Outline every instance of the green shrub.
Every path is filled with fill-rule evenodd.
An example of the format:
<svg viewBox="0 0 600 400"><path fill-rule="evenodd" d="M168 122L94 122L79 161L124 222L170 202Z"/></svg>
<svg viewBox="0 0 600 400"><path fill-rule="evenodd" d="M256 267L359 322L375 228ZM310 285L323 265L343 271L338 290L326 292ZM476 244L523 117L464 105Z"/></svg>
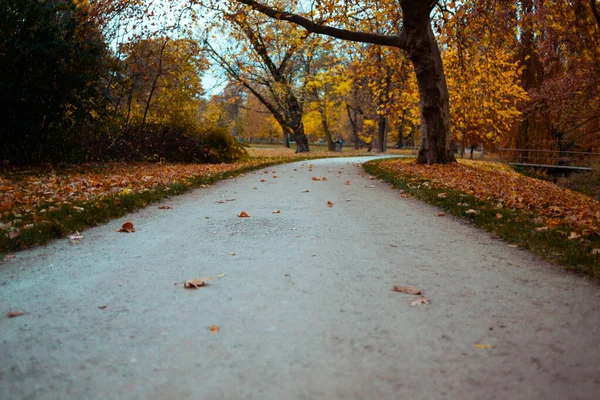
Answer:
<svg viewBox="0 0 600 400"><path fill-rule="evenodd" d="M147 124L144 128L133 126L123 133L122 137L113 144L111 152L112 158L132 160L163 160L175 162L194 162L211 163L234 162L247 154L244 147L233 138L224 127L208 127L203 129L192 123L163 123L159 124Z"/></svg>

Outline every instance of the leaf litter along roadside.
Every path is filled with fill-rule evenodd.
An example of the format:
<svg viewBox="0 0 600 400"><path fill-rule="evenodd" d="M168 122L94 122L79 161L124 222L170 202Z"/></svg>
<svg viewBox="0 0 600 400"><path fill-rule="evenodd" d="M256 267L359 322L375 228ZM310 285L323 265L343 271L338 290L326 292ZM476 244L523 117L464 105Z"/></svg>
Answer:
<svg viewBox="0 0 600 400"><path fill-rule="evenodd" d="M412 160L387 159L371 161L363 164L366 172L388 181L396 187L418 199L443 208L445 212L466 219L511 243L510 246L526 248L549 260L596 278L600 278L600 252L595 252L600 246L600 203L584 195L561 188L551 183L520 175L509 167L499 163L466 161L445 165L418 165Z"/></svg>
<svg viewBox="0 0 600 400"><path fill-rule="evenodd" d="M287 157L254 158L233 164L200 164L122 163L87 164L48 169L40 168L19 169L6 167L0 170L0 254L48 242L46 241L82 231L87 227L95 226L168 197L181 194L193 188L205 188L216 181L266 167L318 157Z"/></svg>

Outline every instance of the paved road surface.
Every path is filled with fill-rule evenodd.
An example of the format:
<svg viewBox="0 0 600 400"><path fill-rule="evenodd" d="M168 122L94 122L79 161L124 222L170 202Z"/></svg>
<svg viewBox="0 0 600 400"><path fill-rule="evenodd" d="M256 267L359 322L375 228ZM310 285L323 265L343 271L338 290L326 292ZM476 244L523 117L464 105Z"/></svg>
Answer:
<svg viewBox="0 0 600 400"><path fill-rule="evenodd" d="M78 246L61 239L47 246L21 252L0 267L0 399L492 399L600 399L600 291L597 284L566 273L523 250L514 248L452 217L437 218L437 210L412 199L402 199L388 185L361 176L360 159L316 160L311 172L307 163L291 164L253 173L165 201L173 210L160 210L155 206L85 232L85 239ZM393 285L413 285L423 290L432 304L410 307L412 296L391 291ZM212 275L211 286L187 291L175 282ZM138 232L127 234L114 232L126 219L133 222ZM4 313L21 310L29 314L9 320ZM243 210L252 216L244 220L235 216ZM312 177L326 177L328 181L312 181ZM211 332L210 325L221 327L218 333Z"/></svg>

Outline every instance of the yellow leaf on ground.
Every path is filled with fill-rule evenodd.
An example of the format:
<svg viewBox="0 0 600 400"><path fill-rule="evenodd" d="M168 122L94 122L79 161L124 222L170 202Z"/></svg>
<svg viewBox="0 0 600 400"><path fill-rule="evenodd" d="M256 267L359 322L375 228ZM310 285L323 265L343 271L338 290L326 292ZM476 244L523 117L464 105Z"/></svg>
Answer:
<svg viewBox="0 0 600 400"><path fill-rule="evenodd" d="M474 347L480 349L492 349L496 347L495 345L483 344L474 344Z"/></svg>
<svg viewBox="0 0 600 400"><path fill-rule="evenodd" d="M244 211L240 211L242 212L237 216L240 218L247 218L251 217Z"/></svg>
<svg viewBox="0 0 600 400"><path fill-rule="evenodd" d="M215 325L211 325L209 328L211 332L212 331L215 334L219 333L220 329L219 327Z"/></svg>
<svg viewBox="0 0 600 400"><path fill-rule="evenodd" d="M334 203L330 201L327 201L327 206L331 208L332 207L334 206Z"/></svg>

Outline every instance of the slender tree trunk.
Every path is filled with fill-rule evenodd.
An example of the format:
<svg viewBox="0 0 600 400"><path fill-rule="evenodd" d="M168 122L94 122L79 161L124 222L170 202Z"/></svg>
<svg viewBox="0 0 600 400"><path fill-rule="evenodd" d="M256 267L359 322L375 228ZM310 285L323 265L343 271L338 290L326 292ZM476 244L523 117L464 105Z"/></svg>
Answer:
<svg viewBox="0 0 600 400"><path fill-rule="evenodd" d="M398 127L398 131L397 148L403 148L404 146L404 142L403 138L404 134L405 122L406 110L402 111L402 115L400 123Z"/></svg>
<svg viewBox="0 0 600 400"><path fill-rule="evenodd" d="M380 153L384 153L386 150L386 139L385 135L387 126L387 118L383 116L379 116L378 121L377 144L376 152Z"/></svg>
<svg viewBox="0 0 600 400"><path fill-rule="evenodd" d="M405 49L413 65L417 79L420 97L421 123L421 142L416 163L425 164L447 163L456 161L450 146L451 133L450 126L449 96L440 52L430 24L429 14L424 18L425 13L422 7L428 7L412 1L412 7L402 6L405 16L403 34Z"/></svg>
<svg viewBox="0 0 600 400"><path fill-rule="evenodd" d="M283 133L284 139L284 147L289 148L290 148L290 144L289 135L287 131L286 133L285 129Z"/></svg>
<svg viewBox="0 0 600 400"><path fill-rule="evenodd" d="M328 121L327 106L327 92L325 92L324 98L321 104L321 108L322 124L325 134L328 146L328 151L332 152L336 152L336 147L333 141Z"/></svg>

